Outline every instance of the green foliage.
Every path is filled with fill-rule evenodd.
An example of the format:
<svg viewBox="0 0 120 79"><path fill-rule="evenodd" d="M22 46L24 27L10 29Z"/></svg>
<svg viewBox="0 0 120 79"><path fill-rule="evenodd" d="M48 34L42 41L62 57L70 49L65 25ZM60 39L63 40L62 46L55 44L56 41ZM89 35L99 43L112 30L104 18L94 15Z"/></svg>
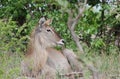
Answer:
<svg viewBox="0 0 120 79"><path fill-rule="evenodd" d="M27 0L19 1L13 0L5 1L7 0L2 0L1 3L0 18L1 16L0 25L1 23L0 35L2 40L1 44L1 48L2 50L17 51L24 51L25 53L27 43L28 41L29 35L32 30L37 23L39 18L42 16L46 16L53 19L53 23L52 25L55 29L66 41L66 47L68 48L72 48L76 50L76 48L75 44L72 40L70 33L67 27L66 28L67 24L68 14L65 12L69 9L72 9L74 13L75 11L76 13L73 15L76 16L77 15L77 1L73 2L69 1L71 0L65 1L67 0L61 1L57 0L53 1L54 0L47 1L49 0L43 1L44 0L39 1L33 0ZM76 35L77 33L79 37L80 36L81 41L89 46L93 47L98 48L99 45L104 45L101 47L107 47L105 39L109 39L108 38L105 34L102 39L101 36L98 36L102 41L102 42L99 40L90 38L93 36L97 36L98 33L99 35L100 33L100 29L103 30L105 30L100 26L107 26L111 28L112 27L116 24L119 23L119 8L116 8L112 9L112 7L106 3L105 4L101 4L102 8L101 10L106 10L111 13L103 15L105 18L104 23L101 19L101 11L97 12L94 12L92 7L88 8L84 13L83 17L80 19L78 24L76 28L75 29ZM94 2L90 1L87 3L94 5L100 3L98 0L96 0L96 3L92 4ZM105 27L105 29L107 32L107 28ZM118 14L115 16L113 15ZM5 31L7 30L8 32ZM102 44L104 43L105 45ZM4 21L5 20L7 21Z"/></svg>
<svg viewBox="0 0 120 79"><path fill-rule="evenodd" d="M93 0L95 1L91 0L88 0L88 4L94 6L95 6L95 5L100 3L100 0Z"/></svg>
<svg viewBox="0 0 120 79"><path fill-rule="evenodd" d="M29 37L27 36L28 35L24 36L20 33L25 33L26 31L25 29L24 31L25 25L21 26L23 27L18 27L16 24L16 22L11 20L10 18L8 21L2 20L0 20L0 26L1 24L0 31L0 40L1 38L0 45L0 50L4 51L8 50L6 51L13 51L13 52L17 51L18 52L22 50L22 52L24 48L25 50L25 43L24 45L25 40Z"/></svg>

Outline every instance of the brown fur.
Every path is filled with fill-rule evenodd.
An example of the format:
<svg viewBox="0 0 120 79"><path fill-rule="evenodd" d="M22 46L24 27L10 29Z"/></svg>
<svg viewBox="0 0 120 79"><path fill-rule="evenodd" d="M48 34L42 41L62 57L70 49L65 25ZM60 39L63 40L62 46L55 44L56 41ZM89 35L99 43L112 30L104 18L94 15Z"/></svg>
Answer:
<svg viewBox="0 0 120 79"><path fill-rule="evenodd" d="M57 44L63 44L63 40L56 34L52 27L49 26L51 21L51 20L44 21L42 17L39 22L38 27L36 27L33 31L31 35L29 45L28 43L28 48L27 53L24 60L23 60L21 64L22 68L22 73L25 77L26 76L32 77L33 76L37 78L37 79L41 79L43 77L44 77L43 79L54 79L56 74L56 73L63 74L69 73L73 71L80 71L80 65L79 65L74 53L71 51L67 49L66 49L59 51L54 48ZM71 77L72 79L74 78L72 77Z"/></svg>

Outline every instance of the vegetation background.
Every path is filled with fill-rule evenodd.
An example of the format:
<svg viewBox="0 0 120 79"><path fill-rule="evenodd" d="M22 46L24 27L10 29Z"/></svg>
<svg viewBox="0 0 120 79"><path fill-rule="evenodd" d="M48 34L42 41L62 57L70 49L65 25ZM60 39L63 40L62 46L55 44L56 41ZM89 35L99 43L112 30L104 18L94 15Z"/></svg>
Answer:
<svg viewBox="0 0 120 79"><path fill-rule="evenodd" d="M52 18L54 20L53 21L52 25L55 29L61 36L63 38L66 40L66 47L70 49L72 49L78 54L79 58L83 59L86 64L93 65L98 71L98 72L105 75L105 79L120 79L120 30L120 0L88 0L86 7L86 9L79 21L75 29L75 32L78 36L85 53L80 55L75 44L71 37L70 32L67 27L67 21L69 16L67 12L65 11L69 10L73 10L75 17L78 13L77 9L78 5L78 1L85 1L83 0L0 0L0 79L12 79L17 78L20 74L20 63L26 51L26 47L28 42L29 42L29 36L31 32L35 26L37 24L40 17L44 16L48 18ZM89 79L88 77L90 76L91 72L84 67L82 68L87 71L85 71L85 79Z"/></svg>

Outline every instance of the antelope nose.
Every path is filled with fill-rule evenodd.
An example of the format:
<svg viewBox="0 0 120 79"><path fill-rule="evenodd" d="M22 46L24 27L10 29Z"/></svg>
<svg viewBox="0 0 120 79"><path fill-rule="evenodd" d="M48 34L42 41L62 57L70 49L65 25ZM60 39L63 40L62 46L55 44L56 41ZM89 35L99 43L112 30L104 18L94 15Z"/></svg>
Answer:
<svg viewBox="0 0 120 79"><path fill-rule="evenodd" d="M60 45L64 45L65 42L64 39L62 39L57 43Z"/></svg>
<svg viewBox="0 0 120 79"><path fill-rule="evenodd" d="M65 43L65 40L63 39L61 39L62 43Z"/></svg>

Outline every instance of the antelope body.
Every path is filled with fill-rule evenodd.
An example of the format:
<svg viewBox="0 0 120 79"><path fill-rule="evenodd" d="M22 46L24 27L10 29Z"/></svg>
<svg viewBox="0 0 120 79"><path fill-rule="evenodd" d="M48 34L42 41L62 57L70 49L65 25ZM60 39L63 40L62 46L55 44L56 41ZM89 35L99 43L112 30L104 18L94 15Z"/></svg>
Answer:
<svg viewBox="0 0 120 79"><path fill-rule="evenodd" d="M25 59L22 61L21 66L22 74L25 76L37 79L55 79L57 72L60 76L60 74L64 74L69 73L75 71L80 71L80 65L76 58L75 54L70 50L66 49L60 50L56 50L54 47L58 45L64 45L64 40L59 37L59 36L50 25L51 21L52 20L47 20L46 22L45 18L41 18L37 26L33 31L30 38L30 41L28 45L28 50L26 56L25 54ZM69 78L74 79L74 77L71 77Z"/></svg>

